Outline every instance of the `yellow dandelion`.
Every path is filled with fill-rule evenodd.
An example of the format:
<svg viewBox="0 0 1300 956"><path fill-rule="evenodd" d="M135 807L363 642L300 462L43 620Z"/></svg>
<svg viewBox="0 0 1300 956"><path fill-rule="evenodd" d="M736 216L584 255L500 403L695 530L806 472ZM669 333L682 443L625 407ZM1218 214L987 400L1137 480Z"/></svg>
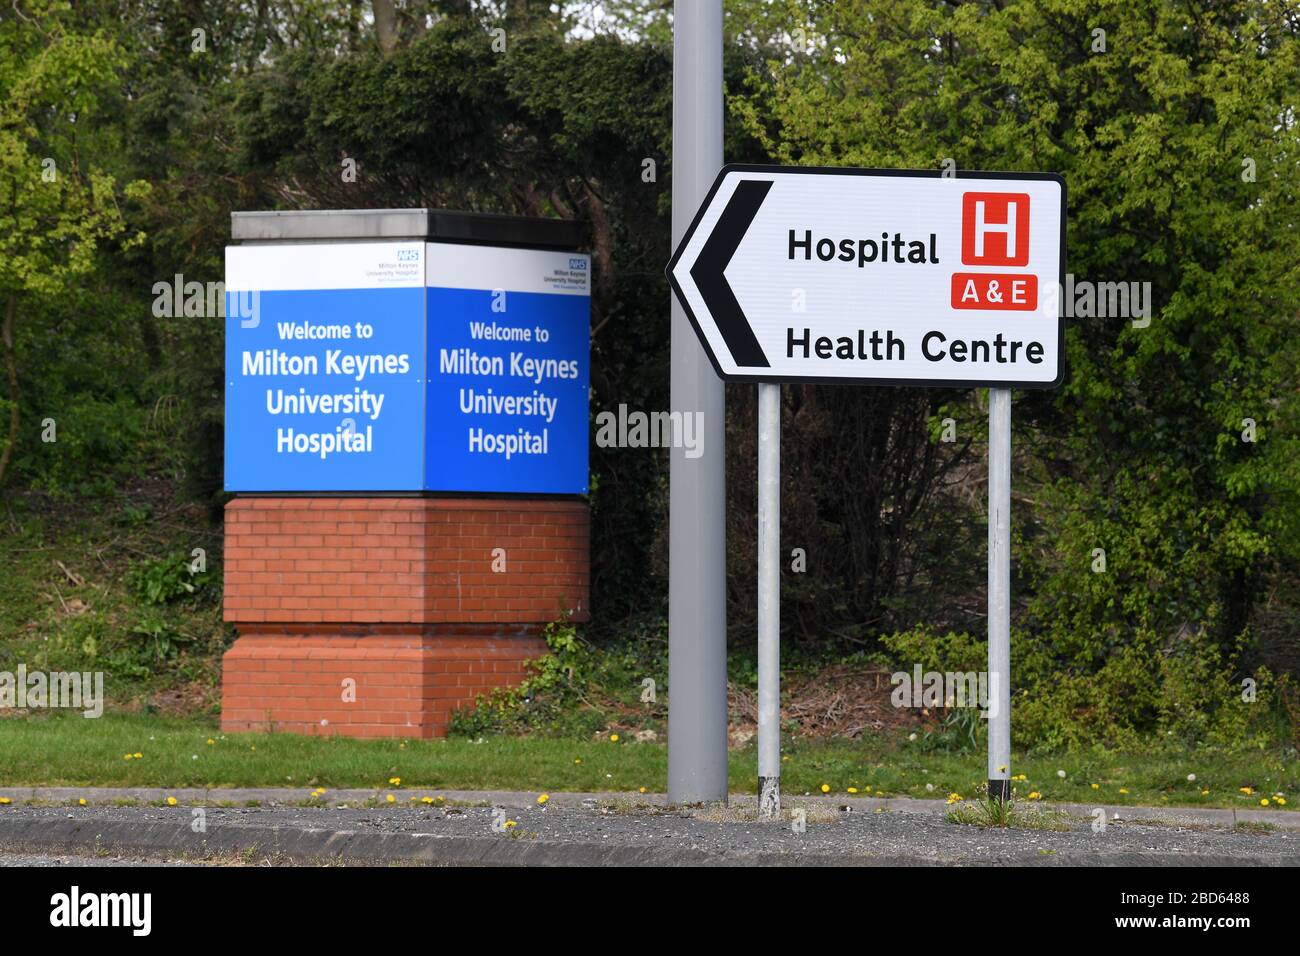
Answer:
<svg viewBox="0 0 1300 956"><path fill-rule="evenodd" d="M849 794L858 794L858 788L854 787L850 787L846 789Z"/></svg>
<svg viewBox="0 0 1300 956"><path fill-rule="evenodd" d="M1091 785L1091 789L1096 790L1098 790L1100 785L1096 783L1092 783Z"/></svg>
<svg viewBox="0 0 1300 956"><path fill-rule="evenodd" d="M1211 793L1209 789L1202 789L1201 791L1201 795L1203 796L1207 796Z"/></svg>
<svg viewBox="0 0 1300 956"><path fill-rule="evenodd" d="M136 759L141 759L143 758L143 754L139 752L137 752L132 756Z"/></svg>
<svg viewBox="0 0 1300 956"><path fill-rule="evenodd" d="M421 798L421 802L427 805L433 804L433 798L426 796Z"/></svg>
<svg viewBox="0 0 1300 956"><path fill-rule="evenodd" d="M823 783L820 787L821 792L825 794L830 792L831 787L827 784Z"/></svg>
<svg viewBox="0 0 1300 956"><path fill-rule="evenodd" d="M215 745L215 740L211 738L206 739L206 745L210 746Z"/></svg>
<svg viewBox="0 0 1300 956"><path fill-rule="evenodd" d="M1239 788L1239 792L1246 795L1252 795L1254 791L1252 787L1247 786Z"/></svg>
<svg viewBox="0 0 1300 956"><path fill-rule="evenodd" d="M508 820L505 824L506 829L513 828L517 826L517 822L512 820Z"/></svg>
<svg viewBox="0 0 1300 956"><path fill-rule="evenodd" d="M1287 802L1284 797L1276 797L1275 800L1280 805L1285 806Z"/></svg>
<svg viewBox="0 0 1300 956"><path fill-rule="evenodd" d="M549 798L549 794L543 793L538 796L536 801L538 805L543 805L548 802Z"/></svg>
<svg viewBox="0 0 1300 956"><path fill-rule="evenodd" d="M170 796L166 798L166 802L168 806L176 806L178 801L174 796Z"/></svg>
<svg viewBox="0 0 1300 956"><path fill-rule="evenodd" d="M395 803L395 797L391 794L386 794L386 801L390 803Z"/></svg>
<svg viewBox="0 0 1300 956"><path fill-rule="evenodd" d="M609 738L611 742L618 742L620 738L616 732L615 734L611 734Z"/></svg>
<svg viewBox="0 0 1300 956"><path fill-rule="evenodd" d="M81 806L87 806L87 802L85 798L80 798L77 803Z"/></svg>
<svg viewBox="0 0 1300 956"><path fill-rule="evenodd" d="M1262 798L1259 802L1259 806L1265 806L1265 807L1270 805L1270 800L1267 798Z"/></svg>
<svg viewBox="0 0 1300 956"><path fill-rule="evenodd" d="M11 804L10 798L6 797L0 797L0 806L6 806Z"/></svg>
<svg viewBox="0 0 1300 956"><path fill-rule="evenodd" d="M401 778L396 776L389 778L388 784L391 786L397 787L401 785Z"/></svg>
<svg viewBox="0 0 1300 956"><path fill-rule="evenodd" d="M579 765L583 762L581 758L575 758L573 762L574 762L575 765Z"/></svg>
<svg viewBox="0 0 1300 956"><path fill-rule="evenodd" d="M643 786L641 787L640 787L638 792L642 794L646 793L647 792L647 788Z"/></svg>
<svg viewBox="0 0 1300 956"><path fill-rule="evenodd" d="M1041 799L1041 793L1037 791L1031 791L1028 795L1028 799L1032 800L1036 800Z"/></svg>
<svg viewBox="0 0 1300 956"><path fill-rule="evenodd" d="M1122 787L1117 791L1121 794L1125 794L1125 795L1129 793L1129 790L1126 788L1122 788Z"/></svg>

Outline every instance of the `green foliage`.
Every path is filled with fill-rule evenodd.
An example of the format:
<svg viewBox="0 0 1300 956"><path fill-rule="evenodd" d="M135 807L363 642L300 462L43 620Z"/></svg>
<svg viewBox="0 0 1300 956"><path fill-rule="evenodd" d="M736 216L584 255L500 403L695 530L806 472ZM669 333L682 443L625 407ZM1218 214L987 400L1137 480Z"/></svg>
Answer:
<svg viewBox="0 0 1300 956"><path fill-rule="evenodd" d="M981 752L986 749L986 723L978 707L949 708L941 719L937 728L923 732L917 742L921 750L966 754Z"/></svg>
<svg viewBox="0 0 1300 956"><path fill-rule="evenodd" d="M1011 801L978 799L956 803L946 816L949 823L984 828L1005 828L1042 830L1065 832L1071 829L1070 817L1063 812L1049 810L1039 806Z"/></svg>
<svg viewBox="0 0 1300 956"><path fill-rule="evenodd" d="M211 577L207 571L195 571L193 561L187 554L182 553L161 559L144 561L133 566L129 574L129 583L140 600L151 605L163 605L183 597L195 594L209 583Z"/></svg>
<svg viewBox="0 0 1300 956"><path fill-rule="evenodd" d="M130 465L139 460L139 452L147 427L148 413L128 396L119 396L107 401L94 395L82 393L68 396L64 401L51 404L58 412L50 418L55 429L56 441L31 442L16 463L18 470L27 476L32 488L65 497L87 493L102 497L112 486L112 479L127 476ZM107 480L107 485L95 482L96 478Z"/></svg>
<svg viewBox="0 0 1300 956"><path fill-rule="evenodd" d="M612 727L662 728L666 713L665 691L667 668L665 649L647 640L628 640L618 645L595 648L581 637L571 624L550 624L543 634L551 651L530 664L533 672L522 684L478 699L474 707L454 711L450 727L453 734L474 737L489 733L532 733L548 736L584 738ZM656 681L656 701L647 703L641 700L647 676Z"/></svg>
<svg viewBox="0 0 1300 956"><path fill-rule="evenodd" d="M1077 641L1057 646L1046 641L1054 632L1015 630L1012 640L1012 729L1016 745L1041 753L1083 749L1096 745L1136 748L1154 735L1164 743L1187 747L1209 746L1231 750L1249 750L1287 736L1282 690L1266 667L1250 676L1252 694L1247 694L1235 663L1250 642L1244 635L1226 661L1221 648L1202 631L1165 645L1146 632L1109 643ZM987 670L987 643L963 633L936 634L922 627L881 637L897 666L910 672L919 663L923 672L981 672ZM967 753L983 748L984 722L973 708L953 708L944 713L937 728L924 732L916 742L922 749Z"/></svg>
<svg viewBox="0 0 1300 956"><path fill-rule="evenodd" d="M190 641L170 624L162 619L150 617L134 625L129 632L138 639L135 643L135 656L148 664L159 664L175 656L182 645Z"/></svg>
<svg viewBox="0 0 1300 956"><path fill-rule="evenodd" d="M1300 230L1300 147L1294 110L1300 27L1294 4L1241 0L1192 7L1169 0L1039 0L954 4L920 0L728 0L726 156L732 160L867 166L1060 171L1069 186L1069 268L1079 279L1152 283L1150 325L1100 318L1067 321L1069 376L1061 391L1017 395L1013 580L1015 727L1021 745L1079 748L1151 737L1241 748L1283 733L1300 609ZM31 492L113 504L142 476L184 488L221 513L223 338L212 321L152 316L149 290L160 279L219 280L231 209L434 206L579 219L588 226L593 259L592 410L668 408L668 293L661 271L670 247L671 58L668 7L614 0L593 40L567 33L575 5L512 5L508 51L492 51L487 4L436 3L428 28L405 12L389 49L356 4L211 1L207 52L192 54L189 19L160 4L23 0L0 23L0 186L13 200L0 211L0 322L12 305L10 345L0 341L0 453L11 454L1 521L16 556L0 576L0 641L147 670L196 666L170 633L216 633L210 600L190 601L183 555L117 575L146 608L66 614L20 551L49 545L15 531ZM791 662L861 650L945 671L982 669L984 398L980 392L799 386L783 390L783 540L806 551L807 571L783 573L783 641ZM635 698L643 676L665 673L660 626L665 598L667 454L592 447L593 624L584 635L610 648L599 660L561 634L530 690L458 718L464 728L586 732L657 716ZM729 628L739 650L754 630L754 394L733 386L727 401ZM102 544L146 530L157 512L128 502ZM937 730L925 745L969 748L969 726ZM753 656L733 653L732 680L753 684ZM943 417L959 422L957 443L938 442ZM357 183L338 176L343 156L359 160ZM1240 700L1245 677L1259 681L1256 704ZM57 423L57 442L40 440L45 418Z"/></svg>
<svg viewBox="0 0 1300 956"><path fill-rule="evenodd" d="M221 620L219 550L210 555L206 573L190 575L184 555L196 539L211 542L213 528L201 526L201 514L173 498L175 486L161 486L159 498L130 500L108 507L92 499L70 508L65 499L32 495L12 501L12 515L19 532L0 536L0 670L13 670L22 662L31 670L102 671L109 676L104 685L109 707L149 706L156 702L170 710L205 712L216 699L221 658L234 634ZM141 554L170 555L162 560L138 559ZM0 512L8 520L10 509L0 505Z"/></svg>
<svg viewBox="0 0 1300 956"><path fill-rule="evenodd" d="M1059 393L1019 395L1016 407L1014 672L1018 739L1048 747L1134 740L1154 732L1248 746L1277 713L1274 697L1238 706L1253 621L1263 593L1300 575L1300 394L1297 390L1300 302L1300 128L1295 121L1295 77L1300 74L1300 24L1291 5L1239 0L1198 11L1166 0L1116 4L1072 0L950 5L918 0L868 0L853 4L790 3L812 30L810 49L752 72L749 89L730 101L765 147L786 163L934 168L950 157L959 169L1053 170L1064 174L1068 188L1069 270L1082 280L1150 282L1154 309L1146 327L1123 318L1067 318L1069 377ZM964 422L983 417L977 394L949 412ZM1105 572L1091 569L1096 547L1106 550ZM1256 422L1256 441L1243 440L1244 419ZM922 605L911 604L912 619L933 617ZM1105 29L1105 50L1093 49L1097 27ZM979 567L983 549L971 549L968 560ZM914 645L907 660L927 659Z"/></svg>
<svg viewBox="0 0 1300 956"><path fill-rule="evenodd" d="M474 708L464 708L454 713L450 729L453 734L474 736L529 728L540 729L547 725L572 733L576 725L571 716L591 678L592 650L581 640L572 624L551 624L543 632L550 652L530 663L533 674L515 688L501 689L477 699ZM587 722L577 721L585 731Z"/></svg>
<svg viewBox="0 0 1300 956"><path fill-rule="evenodd" d="M119 202L140 202L148 193L148 184L138 180L119 188L113 175L94 162L83 162L78 131L101 110L126 57L114 38L102 31L77 31L71 7L60 0L32 0L29 15L17 9L0 26L0 136L0 193L7 198L0 210L0 354L3 358L6 385L0 404L4 430L0 435L0 482L4 482L16 452L37 438L34 426L25 431L20 373L26 370L27 340L39 335L33 322L45 309L67 297L67 288L95 269L100 245L121 235L127 228ZM137 234L125 242L127 248L141 239Z"/></svg>
<svg viewBox="0 0 1300 956"><path fill-rule="evenodd" d="M967 633L950 632L939 636L924 626L918 626L911 629L881 636L880 641L893 656L894 662L910 671L917 664L921 665L922 672L958 672L983 671L987 666L986 642Z"/></svg>

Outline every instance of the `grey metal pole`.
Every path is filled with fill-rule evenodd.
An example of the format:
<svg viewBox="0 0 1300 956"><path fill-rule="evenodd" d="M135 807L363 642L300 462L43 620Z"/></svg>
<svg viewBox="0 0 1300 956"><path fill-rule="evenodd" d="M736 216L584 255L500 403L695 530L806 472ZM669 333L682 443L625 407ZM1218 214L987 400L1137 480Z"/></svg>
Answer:
<svg viewBox="0 0 1300 956"><path fill-rule="evenodd" d="M1011 389L1007 388L989 388L989 507L988 530L988 714L988 787L990 800L1010 800L1010 574L1011 402Z"/></svg>
<svg viewBox="0 0 1300 956"><path fill-rule="evenodd" d="M717 378L680 305L674 300L671 307L671 409L684 415L697 415L702 431L702 455L688 459L684 447L670 449L669 582L669 716L668 797L674 804L727 801L727 743L725 565L724 403L723 382ZM672 232L676 248L722 165L722 0L675 0L674 9Z"/></svg>
<svg viewBox="0 0 1300 956"><path fill-rule="evenodd" d="M760 383L758 387L758 594L757 620L758 640L758 749L759 813L761 819L773 819L780 815L780 476L781 390L780 384Z"/></svg>

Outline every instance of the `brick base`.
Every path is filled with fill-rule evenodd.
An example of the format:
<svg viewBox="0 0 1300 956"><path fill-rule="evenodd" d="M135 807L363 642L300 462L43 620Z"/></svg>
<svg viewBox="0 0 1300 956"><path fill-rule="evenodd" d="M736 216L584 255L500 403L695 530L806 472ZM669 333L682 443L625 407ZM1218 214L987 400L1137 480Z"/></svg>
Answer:
<svg viewBox="0 0 1300 956"><path fill-rule="evenodd" d="M540 629L552 620L588 620L589 516L585 503L570 501L472 499L261 497L235 499L226 508L225 615L241 635L224 657L222 729L231 731L268 730L364 737L445 735L452 710L499 686L515 685L526 675L525 664L547 650Z"/></svg>
<svg viewBox="0 0 1300 956"><path fill-rule="evenodd" d="M431 737L444 735L453 709L497 687L517 684L526 675L525 664L546 651L545 641L535 633L428 633L324 634L314 632L249 633L240 638L224 657L222 730L234 731L272 731L364 737Z"/></svg>

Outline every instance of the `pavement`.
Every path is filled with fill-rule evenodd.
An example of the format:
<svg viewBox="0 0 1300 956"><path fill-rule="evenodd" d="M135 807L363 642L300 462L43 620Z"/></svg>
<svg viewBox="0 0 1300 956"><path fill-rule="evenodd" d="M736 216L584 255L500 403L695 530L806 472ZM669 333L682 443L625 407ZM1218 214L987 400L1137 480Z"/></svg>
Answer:
<svg viewBox="0 0 1300 956"><path fill-rule="evenodd" d="M0 865L58 865L62 862L109 861L108 866L148 863L239 865L401 863L450 866L816 865L1245 866L1300 865L1300 812L1035 804L1066 829L989 829L949 822L943 801L839 796L785 797L784 810L802 809L806 823L801 833L792 821L758 822L753 795L734 795L728 807L674 807L663 794L553 793L540 805L535 792L420 790L332 790L313 800L305 789L0 788L11 804L0 806ZM1106 810L1106 826L1098 825L1098 807Z"/></svg>

